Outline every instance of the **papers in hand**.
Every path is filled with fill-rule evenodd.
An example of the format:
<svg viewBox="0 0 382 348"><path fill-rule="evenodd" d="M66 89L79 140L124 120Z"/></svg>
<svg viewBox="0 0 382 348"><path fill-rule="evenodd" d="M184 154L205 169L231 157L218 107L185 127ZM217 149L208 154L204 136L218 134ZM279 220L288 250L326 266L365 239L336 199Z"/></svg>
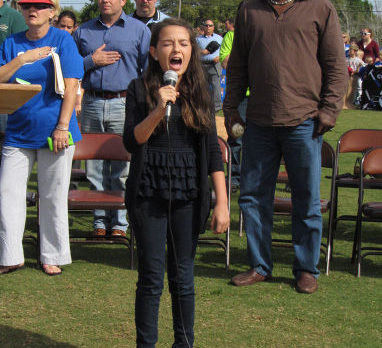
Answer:
<svg viewBox="0 0 382 348"><path fill-rule="evenodd" d="M54 65L55 75L55 92L61 96L62 98L64 97L65 89L65 84L62 72L61 66L60 59L58 54L54 52L51 53Z"/></svg>

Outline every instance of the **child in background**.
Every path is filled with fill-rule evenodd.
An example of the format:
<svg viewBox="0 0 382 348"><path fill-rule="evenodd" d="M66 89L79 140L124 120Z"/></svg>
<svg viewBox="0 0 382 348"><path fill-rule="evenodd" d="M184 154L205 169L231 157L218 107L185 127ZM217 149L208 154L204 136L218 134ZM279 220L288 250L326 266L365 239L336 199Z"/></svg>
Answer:
<svg viewBox="0 0 382 348"><path fill-rule="evenodd" d="M362 61L364 56L364 51L362 49L358 49L357 53L357 57L361 59Z"/></svg>
<svg viewBox="0 0 382 348"><path fill-rule="evenodd" d="M63 30L67 31L68 33L72 35L73 33L77 28L77 21L76 16L72 11L66 10L62 12L61 12L57 20L56 27Z"/></svg>
<svg viewBox="0 0 382 348"><path fill-rule="evenodd" d="M349 58L346 58L349 69L351 77L350 85L351 91L351 95L353 96L352 101L356 106L360 105L360 101L362 93L362 80L358 74L360 68L364 66L363 60L357 56L358 46L352 45L349 50Z"/></svg>
<svg viewBox="0 0 382 348"><path fill-rule="evenodd" d="M360 68L358 74L362 81L366 78L367 72L373 64L373 59L371 56L367 56L365 59L365 65ZM361 91L362 89L362 83L361 85Z"/></svg>
<svg viewBox="0 0 382 348"><path fill-rule="evenodd" d="M353 36L351 36L349 42L350 46L357 45L358 47L358 38Z"/></svg>
<svg viewBox="0 0 382 348"><path fill-rule="evenodd" d="M359 58L357 54L358 50L359 50L357 46L353 45L355 46L351 46L349 50L349 58L346 59L347 61L348 66L351 68L352 74L353 75L357 74L359 70L364 64L364 62Z"/></svg>
<svg viewBox="0 0 382 348"><path fill-rule="evenodd" d="M69 10L64 10L66 11L62 11L58 17L56 25L57 28L67 31L71 36L77 28L77 19L75 13ZM81 112L81 105L83 90L81 89L81 85L79 85L76 98L75 107L76 115L79 121L79 116Z"/></svg>
<svg viewBox="0 0 382 348"><path fill-rule="evenodd" d="M58 18L55 26L60 29L67 31L71 36L77 28L77 19L75 13L69 10L66 10L61 12ZM80 79L76 96L75 107L76 116L80 126L81 121L80 120L82 98L84 90L81 87L81 81ZM75 160L72 164L72 169L81 169L81 161ZM70 190L77 189L78 187L78 181L71 181L70 186Z"/></svg>
<svg viewBox="0 0 382 348"><path fill-rule="evenodd" d="M375 62L373 62L373 58L371 56L367 56L365 59L365 64L367 65L371 65Z"/></svg>

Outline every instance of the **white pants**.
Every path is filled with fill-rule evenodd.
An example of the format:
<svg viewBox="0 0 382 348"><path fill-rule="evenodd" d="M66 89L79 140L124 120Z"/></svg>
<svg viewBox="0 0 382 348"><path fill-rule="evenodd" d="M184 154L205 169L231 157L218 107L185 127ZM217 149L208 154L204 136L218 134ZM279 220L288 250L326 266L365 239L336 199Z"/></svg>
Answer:
<svg viewBox="0 0 382 348"><path fill-rule="evenodd" d="M38 187L40 206L40 234L41 264L62 265L71 263L68 220L68 193L70 181L72 159L75 147L73 146L56 154L48 149L26 149L4 146L2 152L2 160L0 170L0 266L10 266L24 263L24 257L22 243L26 217L26 195L28 179L36 159L38 163Z"/></svg>

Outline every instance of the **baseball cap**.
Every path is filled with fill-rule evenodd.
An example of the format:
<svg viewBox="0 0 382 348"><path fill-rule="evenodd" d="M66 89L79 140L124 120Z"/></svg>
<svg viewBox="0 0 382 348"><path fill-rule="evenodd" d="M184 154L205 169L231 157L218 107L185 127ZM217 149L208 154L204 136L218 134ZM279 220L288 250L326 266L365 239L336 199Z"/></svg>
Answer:
<svg viewBox="0 0 382 348"><path fill-rule="evenodd" d="M55 4L53 1L49 0L20 0L16 3L20 4L37 3L44 4L48 4L53 6L54 8Z"/></svg>

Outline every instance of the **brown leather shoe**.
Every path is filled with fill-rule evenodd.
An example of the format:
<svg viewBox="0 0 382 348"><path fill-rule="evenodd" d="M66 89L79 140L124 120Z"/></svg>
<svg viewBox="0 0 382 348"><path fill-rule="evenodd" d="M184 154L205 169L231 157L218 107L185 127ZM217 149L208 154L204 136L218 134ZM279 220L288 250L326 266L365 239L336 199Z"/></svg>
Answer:
<svg viewBox="0 0 382 348"><path fill-rule="evenodd" d="M254 284L258 282L261 282L266 280L270 278L270 276L264 276L259 274L255 271L252 269L245 272L239 274L235 276L231 279L231 283L236 286L246 286Z"/></svg>
<svg viewBox="0 0 382 348"><path fill-rule="evenodd" d="M296 283L296 291L300 293L305 293L310 294L314 293L318 288L318 285L317 280L311 273L305 272L301 272L298 279Z"/></svg>
<svg viewBox="0 0 382 348"><path fill-rule="evenodd" d="M102 240L104 239L99 237L105 237L106 235L106 229L100 228L96 228L91 234L91 236L87 239L90 240ZM97 238L92 238L92 237L96 237Z"/></svg>
<svg viewBox="0 0 382 348"><path fill-rule="evenodd" d="M126 237L126 232L122 230L116 229L112 229L111 232L111 236L119 236Z"/></svg>
<svg viewBox="0 0 382 348"><path fill-rule="evenodd" d="M93 235L94 236L100 236L98 237L106 236L106 229L100 228L96 228L95 230L94 228Z"/></svg>

